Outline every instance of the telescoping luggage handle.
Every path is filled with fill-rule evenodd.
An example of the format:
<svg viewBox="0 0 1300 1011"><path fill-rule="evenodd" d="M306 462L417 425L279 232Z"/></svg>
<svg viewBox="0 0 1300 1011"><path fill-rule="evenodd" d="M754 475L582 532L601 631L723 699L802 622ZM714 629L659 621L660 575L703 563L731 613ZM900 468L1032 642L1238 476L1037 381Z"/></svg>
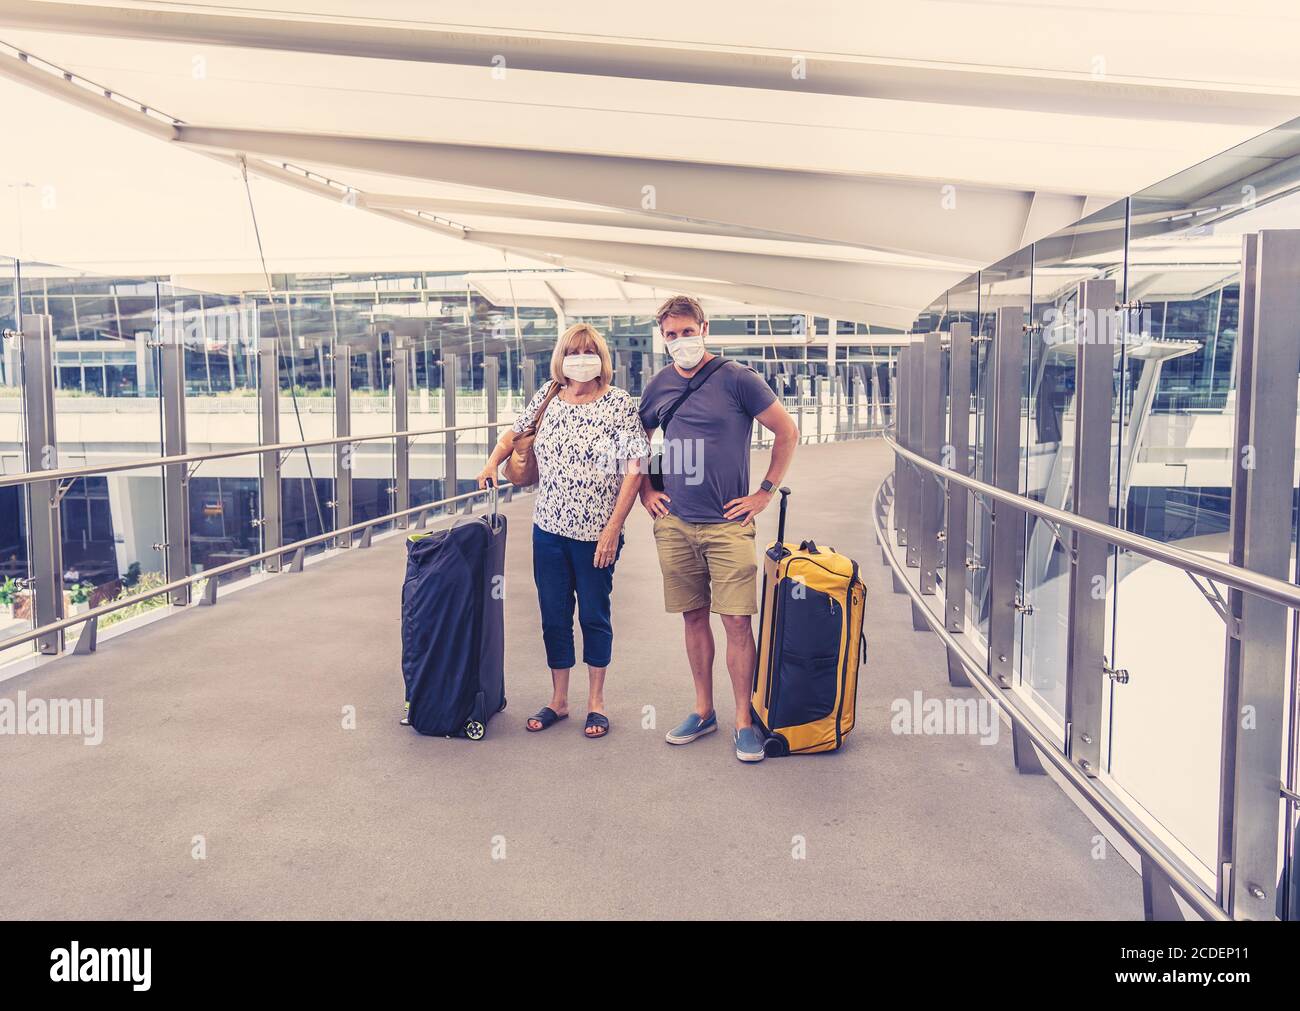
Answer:
<svg viewBox="0 0 1300 1011"><path fill-rule="evenodd" d="M487 478L487 485L490 490L490 500L491 512L494 517L498 514L498 488L496 479L492 477Z"/></svg>
<svg viewBox="0 0 1300 1011"><path fill-rule="evenodd" d="M783 486L779 488L780 500L778 529L777 544L783 546L785 536L786 516L788 501L788 496L792 493L788 487Z"/></svg>

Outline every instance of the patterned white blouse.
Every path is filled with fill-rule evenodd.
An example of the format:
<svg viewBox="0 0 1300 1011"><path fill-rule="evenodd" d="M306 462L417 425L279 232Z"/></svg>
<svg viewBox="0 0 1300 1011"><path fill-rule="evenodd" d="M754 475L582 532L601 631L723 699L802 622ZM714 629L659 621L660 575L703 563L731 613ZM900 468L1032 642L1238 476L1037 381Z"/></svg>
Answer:
<svg viewBox="0 0 1300 1011"><path fill-rule="evenodd" d="M650 448L633 399L626 391L612 386L596 400L582 404L569 404L556 395L547 406L533 447L538 461L539 483L534 512L534 523L547 532L582 541L597 541L612 514L624 475L623 461L647 457ZM516 433L531 425L544 399L554 384L553 380L542 386L513 424Z"/></svg>

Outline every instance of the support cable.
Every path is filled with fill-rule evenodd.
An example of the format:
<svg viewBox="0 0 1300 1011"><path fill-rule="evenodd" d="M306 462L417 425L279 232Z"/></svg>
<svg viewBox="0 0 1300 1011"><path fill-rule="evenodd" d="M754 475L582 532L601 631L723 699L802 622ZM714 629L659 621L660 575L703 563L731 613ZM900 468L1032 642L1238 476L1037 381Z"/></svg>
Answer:
<svg viewBox="0 0 1300 1011"><path fill-rule="evenodd" d="M260 231L247 170L246 157L241 154L238 159L246 193L258 252L271 305L277 340L276 344L277 364L282 335L276 307L274 290L264 254ZM320 532L327 532L308 448L303 446L303 451ZM294 364L294 355L289 353L291 375L290 394L301 442L307 441L296 395L296 370ZM286 293L286 314L291 310Z"/></svg>

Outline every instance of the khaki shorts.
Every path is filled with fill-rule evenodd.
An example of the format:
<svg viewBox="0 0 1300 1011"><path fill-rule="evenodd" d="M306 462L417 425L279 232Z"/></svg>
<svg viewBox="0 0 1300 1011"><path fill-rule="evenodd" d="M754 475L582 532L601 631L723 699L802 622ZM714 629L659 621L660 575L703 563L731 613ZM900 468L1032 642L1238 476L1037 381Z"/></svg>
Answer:
<svg viewBox="0 0 1300 1011"><path fill-rule="evenodd" d="M700 524L689 523L671 514L655 519L653 529L663 577L665 608L668 613L680 613L708 606L713 613L732 615L752 615L757 613L757 575L755 526L752 522L743 526L735 522Z"/></svg>

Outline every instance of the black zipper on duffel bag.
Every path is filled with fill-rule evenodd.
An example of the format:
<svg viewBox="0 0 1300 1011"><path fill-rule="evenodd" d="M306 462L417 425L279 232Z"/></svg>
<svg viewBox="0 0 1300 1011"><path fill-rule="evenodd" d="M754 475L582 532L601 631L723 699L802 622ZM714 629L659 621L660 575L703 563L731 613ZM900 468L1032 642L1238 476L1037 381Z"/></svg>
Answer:
<svg viewBox="0 0 1300 1011"><path fill-rule="evenodd" d="M781 628L784 617L784 599L781 589L781 585L787 577L779 576L779 568L774 590L774 613L771 628L769 634L769 641L767 653L767 667L766 672L767 678L764 695L764 708L767 714L769 725L772 725L771 701L772 697L774 676L776 668L776 654L777 632Z"/></svg>
<svg viewBox="0 0 1300 1011"><path fill-rule="evenodd" d="M852 574L848 585L846 597L844 637L844 655L841 676L840 699L835 725L836 749L840 747L842 739L841 725L847 686L847 671L851 645L849 637L851 630L852 596L854 588L859 581L857 561L853 561Z"/></svg>

